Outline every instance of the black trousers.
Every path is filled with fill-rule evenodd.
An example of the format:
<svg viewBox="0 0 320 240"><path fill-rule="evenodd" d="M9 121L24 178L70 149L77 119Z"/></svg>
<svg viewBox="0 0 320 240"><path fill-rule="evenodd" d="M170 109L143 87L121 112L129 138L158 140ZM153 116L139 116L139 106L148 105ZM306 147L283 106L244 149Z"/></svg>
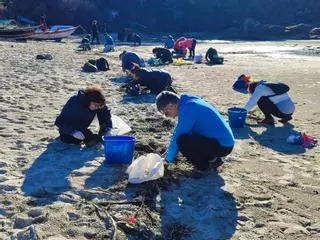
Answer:
<svg viewBox="0 0 320 240"><path fill-rule="evenodd" d="M76 138L75 138L71 135L70 134L66 134L60 133L60 138L62 142L70 144L80 144L81 142L100 141L101 141L101 139L98 134L93 134L88 128L86 131L82 132L84 134L85 138L84 140L80 140Z"/></svg>
<svg viewBox="0 0 320 240"><path fill-rule="evenodd" d="M92 35L92 39L91 43L92 45L95 39L99 45L100 43L99 38L99 34L97 33L93 33Z"/></svg>
<svg viewBox="0 0 320 240"><path fill-rule="evenodd" d="M195 55L196 39L193 39L192 42L192 46L189 50L190 57L193 58Z"/></svg>
<svg viewBox="0 0 320 240"><path fill-rule="evenodd" d="M265 116L265 118L272 118L272 115L279 118L284 119L286 119L291 118L292 114L285 114L280 111L275 104L271 101L269 97L264 96L259 99L258 104L259 109L262 111Z"/></svg>
<svg viewBox="0 0 320 240"><path fill-rule="evenodd" d="M232 151L233 147L225 147L221 146L219 142L215 139L209 138L204 136L191 134L185 134L178 137L177 142L180 151L187 159L190 162L194 165L194 167L200 170L206 170L209 166L209 161L216 157L223 157L229 155Z"/></svg>

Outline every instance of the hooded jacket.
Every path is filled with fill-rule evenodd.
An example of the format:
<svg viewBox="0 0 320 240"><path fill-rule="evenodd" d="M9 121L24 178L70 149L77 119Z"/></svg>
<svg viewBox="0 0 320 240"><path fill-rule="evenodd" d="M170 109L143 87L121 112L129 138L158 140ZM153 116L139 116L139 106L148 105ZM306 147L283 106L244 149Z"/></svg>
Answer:
<svg viewBox="0 0 320 240"><path fill-rule="evenodd" d="M170 142L165 158L167 161L172 162L177 154L179 149L178 148L177 141L178 137L184 134L195 134L204 136L210 138L215 139L224 147L233 147L235 142L233 134L230 127L226 122L218 111L211 105L202 99L198 97L186 94L182 94L178 103L178 120L177 125L171 138Z"/></svg>
<svg viewBox="0 0 320 240"><path fill-rule="evenodd" d="M94 118L97 115L100 127L100 129L112 128L112 124L110 111L106 106L103 108L96 111L91 111L89 108L84 95L84 91L80 90L77 95L71 97L67 102L63 108L60 114L56 119L55 124L59 129L60 134L71 134L75 130L83 132L88 129Z"/></svg>

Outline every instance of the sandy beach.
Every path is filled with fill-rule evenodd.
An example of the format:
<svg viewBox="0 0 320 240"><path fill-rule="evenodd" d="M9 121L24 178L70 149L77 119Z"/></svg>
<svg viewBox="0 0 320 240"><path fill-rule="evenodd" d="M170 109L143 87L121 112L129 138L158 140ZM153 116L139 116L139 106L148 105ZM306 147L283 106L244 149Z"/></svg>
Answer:
<svg viewBox="0 0 320 240"><path fill-rule="evenodd" d="M90 51L86 52L76 51L78 44L73 40L66 40L62 43L29 41L25 43L0 41L0 143L0 239L42 239L57 240L72 239L76 240L91 239L242 239L320 239L320 147L309 149L287 143L286 139L291 133L303 132L320 139L320 97L320 41L238 42L200 42L195 52L205 54L206 49L213 46L225 59L224 65L209 66L204 63L178 66L170 65L163 66L174 78L173 86L181 93L186 92L203 97L212 104L227 118L227 108L244 105L249 96L232 91L232 84L240 74L250 74L254 79L286 82L290 87L290 95L297 106L293 120L284 126L278 122L275 126L256 125L256 120L263 117L259 111L249 118L245 127L233 130L236 141L235 149L218 172L208 172L200 179L192 178L192 167L179 156L176 164L170 167L163 179L138 185L132 185L127 182L126 166L109 166L104 163L103 146L86 147L62 144L58 138L58 132L54 125L55 119L68 99L80 89L92 83L100 84L105 94L107 102L113 113L124 119L132 128L131 135L136 137L135 157L151 152L163 153L175 124L156 111L154 96L145 95L140 98L126 96L120 87L124 82L124 74L121 70L118 56L124 50L133 50L146 59L152 56L152 47L161 45L156 43L136 47L128 46L117 46L116 51L106 54ZM89 59L102 56L108 59L111 70L106 72L88 73L81 72L82 65ZM54 57L52 61L36 60L36 54L50 52ZM98 123L96 119L91 129L98 132ZM129 222L127 217L136 217L136 222ZM95 47L103 50L103 45Z"/></svg>

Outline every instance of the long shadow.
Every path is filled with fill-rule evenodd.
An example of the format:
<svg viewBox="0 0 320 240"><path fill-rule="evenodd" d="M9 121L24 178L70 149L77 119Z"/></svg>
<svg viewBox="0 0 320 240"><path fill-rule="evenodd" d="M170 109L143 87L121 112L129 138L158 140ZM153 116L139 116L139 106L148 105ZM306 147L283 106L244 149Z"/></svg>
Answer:
<svg viewBox="0 0 320 240"><path fill-rule="evenodd" d="M31 167L27 170L22 187L22 192L27 196L31 196L36 198L39 200L39 204L45 205L56 201L60 194L68 190L72 187L68 178L72 171L83 167L86 162L93 160L97 157L102 155L101 151L94 148L82 148L77 145L67 145L56 139L47 145L47 149L34 161Z"/></svg>
<svg viewBox="0 0 320 240"><path fill-rule="evenodd" d="M125 173L128 166L128 165L117 164L109 165L104 162L90 175L90 177L86 179L85 184L85 188L96 188L96 187L100 188L107 189L115 183L127 179L127 175Z"/></svg>
<svg viewBox="0 0 320 240"><path fill-rule="evenodd" d="M258 133L254 131L254 127L261 127L261 125L251 125L247 128L248 132L248 136L253 138L254 139L261 145L269 148L275 151L280 152L286 154L300 154L305 152L305 149L300 145L294 145L286 142L286 138L291 134L297 135L300 133L295 130L294 129L294 125L293 125L289 123L284 124L286 125L276 126L268 126L264 125L265 129L262 133Z"/></svg>
<svg viewBox="0 0 320 240"><path fill-rule="evenodd" d="M136 96L124 95L122 101L121 99L121 103L125 104L130 103L140 104L143 103L155 103L156 97L156 95L155 94L147 93L142 93L138 96Z"/></svg>
<svg viewBox="0 0 320 240"><path fill-rule="evenodd" d="M221 176L214 172L210 172L201 179L195 179L184 177L171 179L169 184L165 177L161 179L136 185L128 185L126 193L127 199L133 199L134 197L141 196L146 200L145 204L149 212L160 212L160 233L148 230L144 231L144 237L138 239L213 239L230 239L236 231L238 213L233 195L223 190L224 182ZM154 225L158 225L158 218L154 218L152 214L149 214L149 224ZM137 235L134 233L129 233L129 235Z"/></svg>
<svg viewBox="0 0 320 240"><path fill-rule="evenodd" d="M116 84L118 85L122 85L130 82L131 80L131 78L126 76L122 76L120 77L116 77L110 78L111 82Z"/></svg>
<svg viewBox="0 0 320 240"><path fill-rule="evenodd" d="M213 172L200 179L194 179L186 178L181 180L179 185L173 185L166 191L161 191L161 231L163 239L230 239L236 231L238 212L236 206L236 202L233 195L223 190L224 182L223 178L217 173Z"/></svg>

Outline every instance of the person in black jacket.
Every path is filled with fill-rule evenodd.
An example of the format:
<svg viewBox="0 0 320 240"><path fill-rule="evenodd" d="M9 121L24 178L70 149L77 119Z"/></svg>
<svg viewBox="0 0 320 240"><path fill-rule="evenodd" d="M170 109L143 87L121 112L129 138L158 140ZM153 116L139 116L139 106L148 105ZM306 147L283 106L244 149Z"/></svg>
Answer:
<svg viewBox="0 0 320 240"><path fill-rule="evenodd" d="M164 64L168 62L171 63L173 62L172 55L170 51L171 50L169 50L165 48L160 47L156 47L155 49L154 47L152 51L156 58L162 61L163 64L164 62Z"/></svg>
<svg viewBox="0 0 320 240"><path fill-rule="evenodd" d="M98 27L97 22L96 20L93 20L91 28L92 34L91 44L93 44L94 40L98 41L97 42L97 44L100 44L99 37L99 31Z"/></svg>
<svg viewBox="0 0 320 240"><path fill-rule="evenodd" d="M101 141L101 137L106 134L109 134L112 127L111 114L109 109L105 104L105 98L99 85L93 85L88 87L84 90L80 90L77 95L71 97L67 102L63 108L60 114L56 119L55 124L58 127L60 135L60 138L63 142L68 143L78 144L82 142L90 142L94 141L96 142ZM100 127L99 134L93 134L88 128L97 114Z"/></svg>
<svg viewBox="0 0 320 240"><path fill-rule="evenodd" d="M130 70L133 80L133 82L138 83L142 86L146 86L149 90L150 89L151 93L156 94L160 93L161 91L168 90L174 92L175 92L171 85L172 84L172 80L171 76L167 71L155 69L149 69L141 68L136 64L134 64L134 67Z"/></svg>
<svg viewBox="0 0 320 240"><path fill-rule="evenodd" d="M213 48L209 48L206 53L205 58L208 63L215 64L223 64L224 59L223 57L219 57L218 54L217 50Z"/></svg>

